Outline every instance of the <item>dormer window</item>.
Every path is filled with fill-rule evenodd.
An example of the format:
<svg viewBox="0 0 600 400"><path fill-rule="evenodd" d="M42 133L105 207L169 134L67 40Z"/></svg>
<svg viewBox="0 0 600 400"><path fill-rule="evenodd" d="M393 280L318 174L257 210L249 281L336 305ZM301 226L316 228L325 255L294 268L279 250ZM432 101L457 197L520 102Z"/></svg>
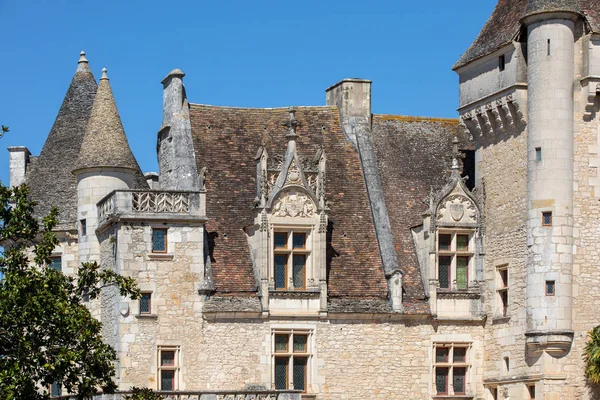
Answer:
<svg viewBox="0 0 600 400"><path fill-rule="evenodd" d="M308 232L300 229L288 229L284 230L275 230L273 236L273 269L272 273L275 290L305 290L307 286L307 265L310 255L310 250L308 247Z"/></svg>
<svg viewBox="0 0 600 400"><path fill-rule="evenodd" d="M457 231L453 232L447 231L443 231L438 233L438 279L440 289L447 290L468 290L469 271L471 268L473 252L472 251L472 243L473 232L467 231Z"/></svg>

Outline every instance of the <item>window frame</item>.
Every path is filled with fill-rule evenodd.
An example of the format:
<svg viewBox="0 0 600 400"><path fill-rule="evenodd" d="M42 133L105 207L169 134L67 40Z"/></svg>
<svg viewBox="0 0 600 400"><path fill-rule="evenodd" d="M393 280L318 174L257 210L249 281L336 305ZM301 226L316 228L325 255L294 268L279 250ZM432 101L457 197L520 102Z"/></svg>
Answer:
<svg viewBox="0 0 600 400"><path fill-rule="evenodd" d="M298 226L284 226L280 225L273 228L270 243L270 256L271 260L270 277L273 283L273 289L276 291L302 291L307 290L309 280L312 275L311 267L312 257L311 233L312 226L296 225ZM285 284L283 288L277 287L275 261L277 256L286 256L285 280ZM296 256L304 256L303 281L303 286L295 286L294 264ZM286 247L276 247L275 242L275 238L277 234L286 234ZM295 248L294 243L294 239L298 235L304 235L304 247L300 248Z"/></svg>
<svg viewBox="0 0 600 400"><path fill-rule="evenodd" d="M151 252L154 254L164 254L168 253L168 228L156 227L158 228L152 227L151 230ZM154 232L157 231L163 231L164 233L164 250L156 250L154 244Z"/></svg>
<svg viewBox="0 0 600 400"><path fill-rule="evenodd" d="M545 295L549 297L554 297L556 294L556 280L545 280ZM550 292L549 288L552 287L552 289Z"/></svg>
<svg viewBox="0 0 600 400"><path fill-rule="evenodd" d="M60 272L62 272L63 268L62 267L62 254L56 254L49 257L51 261L48 265L48 267L56 270ZM55 268L54 265L58 265L61 267L59 268ZM58 263L55 263L55 259L56 261L58 258Z"/></svg>
<svg viewBox="0 0 600 400"><path fill-rule="evenodd" d="M496 286L497 300L502 310L500 314L501 317L508 317L508 308L510 304L509 290L510 280L510 275L509 268L508 264L504 264L496 267Z"/></svg>
<svg viewBox="0 0 600 400"><path fill-rule="evenodd" d="M181 353L181 346L177 345L158 345L157 348L157 391L175 391L179 389L179 385L181 365L180 355ZM173 371L173 387L169 389L163 389L162 384L162 371ZM162 364L162 352L173 352L173 365L167 364Z"/></svg>
<svg viewBox="0 0 600 400"><path fill-rule="evenodd" d="M474 250L475 246L475 229L449 229L441 228L437 231L436 242L436 275L439 290L448 292L465 291L469 291L469 279L473 272L473 261L475 254ZM450 258L450 263L448 269L448 278L447 287L443 287L440 277L440 269L441 265L440 260L445 257ZM461 258L467 258L465 280L464 287L459 287L456 279L458 275L459 264L458 260ZM442 249L440 245L440 235L450 235L450 249ZM458 237L468 236L466 249L458 249Z"/></svg>
<svg viewBox="0 0 600 400"><path fill-rule="evenodd" d="M433 346L432 375L434 396L465 396L468 392L467 388L469 381L469 374L471 370L472 364L470 360L470 355L472 348L472 343L468 342L434 342ZM458 393L454 389L454 369L464 370L464 374L462 377L462 382L464 391ZM446 369L445 380L445 392L438 392L437 381L438 374L437 373L438 369ZM438 349L442 349L447 350L447 355L446 362L437 362L437 356ZM456 361L454 355L455 349L465 349L463 361Z"/></svg>
<svg viewBox="0 0 600 400"><path fill-rule="evenodd" d="M294 360L304 360L304 389L301 393L307 393L311 380L310 378L311 374L313 351L313 347L312 342L314 333L312 329L284 329L278 328L271 331L271 365L272 363L271 371L272 377L271 381L272 389L277 390L300 390L295 387L294 382L294 370L295 364ZM286 387L282 389L276 389L276 363L277 359L287 359L286 380ZM276 351L276 336L283 336L287 336L287 346L286 351ZM294 346L294 338L300 336L306 336L305 348L304 351L295 351Z"/></svg>
<svg viewBox="0 0 600 400"><path fill-rule="evenodd" d="M138 314L141 315L152 315L152 295L153 293L149 291L141 291L141 296L138 303ZM142 300L144 295L148 295L148 311L142 311Z"/></svg>
<svg viewBox="0 0 600 400"><path fill-rule="evenodd" d="M552 227L553 225L553 215L552 211L542 211L542 226L545 227ZM546 223L546 218L549 217L549 223Z"/></svg>

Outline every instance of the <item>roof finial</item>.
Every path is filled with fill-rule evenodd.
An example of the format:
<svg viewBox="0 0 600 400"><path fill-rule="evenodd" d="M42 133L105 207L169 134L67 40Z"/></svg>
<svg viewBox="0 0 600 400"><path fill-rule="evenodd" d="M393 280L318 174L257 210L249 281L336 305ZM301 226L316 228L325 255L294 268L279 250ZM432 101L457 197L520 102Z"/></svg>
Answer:
<svg viewBox="0 0 600 400"><path fill-rule="evenodd" d="M296 120L295 115L295 110L292 106L289 109L289 120L282 124L288 128L288 132L286 136L287 137L291 139L294 139L298 137L297 133L296 132L296 128L300 125L298 121Z"/></svg>
<svg viewBox="0 0 600 400"><path fill-rule="evenodd" d="M104 68L102 70L102 75L100 79L101 80L109 80L108 76L107 75L107 70L108 69Z"/></svg>
<svg viewBox="0 0 600 400"><path fill-rule="evenodd" d="M88 63L88 61L85 56L86 55L85 51L82 50L80 53L80 58L78 62L79 63Z"/></svg>
<svg viewBox="0 0 600 400"><path fill-rule="evenodd" d="M459 141L455 134L452 141L453 145L453 151L452 166L452 170L454 170L458 171L459 167L458 159L459 155L458 147Z"/></svg>

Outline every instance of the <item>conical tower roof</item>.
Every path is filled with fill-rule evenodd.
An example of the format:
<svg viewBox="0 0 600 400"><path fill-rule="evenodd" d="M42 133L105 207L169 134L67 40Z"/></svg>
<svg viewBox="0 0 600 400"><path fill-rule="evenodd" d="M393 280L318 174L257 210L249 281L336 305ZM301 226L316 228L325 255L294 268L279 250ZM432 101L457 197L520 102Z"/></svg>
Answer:
<svg viewBox="0 0 600 400"><path fill-rule="evenodd" d="M528 3L526 11L526 15L528 15L546 12L563 11L581 13L581 9L575 0L528 0Z"/></svg>
<svg viewBox="0 0 600 400"><path fill-rule="evenodd" d="M40 217L46 215L52 206L58 206L60 213L59 217L60 221L59 229L75 229L77 218L77 179L71 172L75 165L92 110L92 106L97 90L97 84L85 57L85 53L81 52L78 66L54 123L39 156L32 159L32 164L27 179L31 198L37 202L36 213Z"/></svg>
<svg viewBox="0 0 600 400"><path fill-rule="evenodd" d="M111 168L123 168L130 169L136 172L140 170L136 160L129 146L117 108L107 74L104 68L100 81L85 135L74 171L90 168L104 167Z"/></svg>

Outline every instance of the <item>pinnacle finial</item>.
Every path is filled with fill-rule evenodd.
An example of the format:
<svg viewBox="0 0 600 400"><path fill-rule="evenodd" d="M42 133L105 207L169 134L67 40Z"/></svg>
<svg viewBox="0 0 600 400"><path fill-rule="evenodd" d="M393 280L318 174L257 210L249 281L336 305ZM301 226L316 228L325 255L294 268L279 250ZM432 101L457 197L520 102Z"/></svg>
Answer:
<svg viewBox="0 0 600 400"><path fill-rule="evenodd" d="M298 136L296 132L296 129L299 124L300 123L296 120L295 115L296 110L292 107L290 107L289 110L289 120L282 124L288 128L288 133L285 137L291 138L295 138Z"/></svg>
<svg viewBox="0 0 600 400"><path fill-rule="evenodd" d="M459 166L458 160L459 154L458 147L459 141L455 134L452 141L453 145L453 149L452 168L454 170L459 170Z"/></svg>
<svg viewBox="0 0 600 400"><path fill-rule="evenodd" d="M108 69L104 68L102 70L102 75L100 79L103 80L109 80L108 76L107 75L107 70Z"/></svg>
<svg viewBox="0 0 600 400"><path fill-rule="evenodd" d="M88 61L85 56L86 56L85 50L84 52L83 49L80 53L80 58L78 62L79 63L88 63Z"/></svg>

